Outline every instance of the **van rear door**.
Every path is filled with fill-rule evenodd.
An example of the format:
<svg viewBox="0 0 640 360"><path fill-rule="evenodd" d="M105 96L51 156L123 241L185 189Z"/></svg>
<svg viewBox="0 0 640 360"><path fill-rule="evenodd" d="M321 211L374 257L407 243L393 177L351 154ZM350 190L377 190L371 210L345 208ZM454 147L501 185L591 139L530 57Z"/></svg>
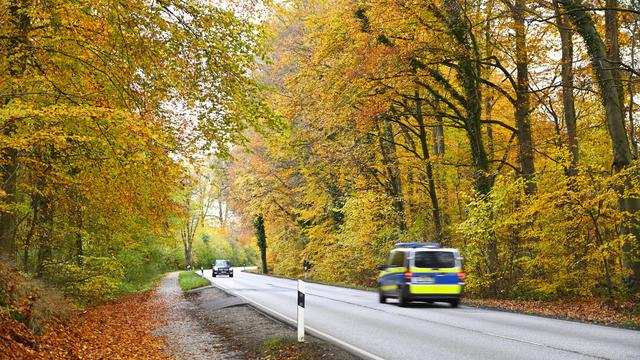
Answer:
<svg viewBox="0 0 640 360"><path fill-rule="evenodd" d="M456 264L456 255L453 251L441 250L418 250L415 253L411 270L412 274L412 293L423 294L458 294L462 291L459 282L458 274L462 269Z"/></svg>

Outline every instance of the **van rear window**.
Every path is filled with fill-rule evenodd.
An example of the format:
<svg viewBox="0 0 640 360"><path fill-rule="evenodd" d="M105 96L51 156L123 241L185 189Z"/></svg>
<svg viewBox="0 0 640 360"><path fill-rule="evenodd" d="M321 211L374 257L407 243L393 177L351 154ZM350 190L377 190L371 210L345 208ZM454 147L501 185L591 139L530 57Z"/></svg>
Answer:
<svg viewBox="0 0 640 360"><path fill-rule="evenodd" d="M422 268L450 268L455 267L455 260L453 252L441 251L422 251L415 253L415 267Z"/></svg>

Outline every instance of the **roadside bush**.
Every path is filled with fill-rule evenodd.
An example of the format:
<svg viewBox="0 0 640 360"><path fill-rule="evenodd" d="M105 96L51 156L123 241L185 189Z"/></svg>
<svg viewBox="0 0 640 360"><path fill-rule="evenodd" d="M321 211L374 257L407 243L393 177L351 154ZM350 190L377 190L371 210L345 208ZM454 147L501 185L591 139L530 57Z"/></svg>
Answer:
<svg viewBox="0 0 640 360"><path fill-rule="evenodd" d="M151 288L156 280L164 273L176 269L173 265L171 248L163 246L154 246L152 247L142 248L138 250L129 249L121 251L118 255L117 258L121 265L124 273L124 280L119 284L118 293L125 293L143 291Z"/></svg>
<svg viewBox="0 0 640 360"><path fill-rule="evenodd" d="M110 299L116 292L120 284L125 278L125 272L121 264L116 258L110 257L82 257L82 264L72 263L47 263L45 266L45 279L63 291L65 295L71 297L80 303L86 305L90 305L100 303Z"/></svg>
<svg viewBox="0 0 640 360"><path fill-rule="evenodd" d="M622 223L623 215L617 208L616 179L594 169L583 168L583 177L571 179L560 175L547 183L539 182L547 188L547 193L530 196L524 196L524 182L504 177L498 179L488 196L474 198L467 207L468 218L457 227L467 271L467 293L477 296L545 300L591 296L612 298L621 296L622 280L625 274L621 262L621 250L626 237L620 234L618 224Z"/></svg>
<svg viewBox="0 0 640 360"><path fill-rule="evenodd" d="M383 262L394 243L395 234L393 226L397 220L397 215L389 204L387 197L371 192L347 198L342 210L344 220L339 233L332 234L332 224L328 223L314 227L309 233L310 240L304 251L309 254L313 265L311 273L314 279L337 283L355 284L361 286L375 286L378 272L377 266Z"/></svg>

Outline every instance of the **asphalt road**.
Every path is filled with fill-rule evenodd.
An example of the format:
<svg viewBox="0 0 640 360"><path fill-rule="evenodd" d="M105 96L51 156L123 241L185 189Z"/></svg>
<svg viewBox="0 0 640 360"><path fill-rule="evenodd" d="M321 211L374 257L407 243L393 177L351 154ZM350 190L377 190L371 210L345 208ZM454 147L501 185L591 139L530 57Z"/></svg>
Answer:
<svg viewBox="0 0 640 360"><path fill-rule="evenodd" d="M409 360L446 359L580 359L585 358L620 359L640 359L640 331L636 331L533 316L473 308L462 306L456 309L450 308L448 304L432 305L417 303L401 309L390 299L388 304L379 304L376 293L330 286L307 283L305 317L308 332L334 342L364 358ZM241 297L274 316L290 322L296 318L297 290L295 281L247 273L236 270L234 278L220 277L212 278L209 270L204 273L215 285Z"/></svg>

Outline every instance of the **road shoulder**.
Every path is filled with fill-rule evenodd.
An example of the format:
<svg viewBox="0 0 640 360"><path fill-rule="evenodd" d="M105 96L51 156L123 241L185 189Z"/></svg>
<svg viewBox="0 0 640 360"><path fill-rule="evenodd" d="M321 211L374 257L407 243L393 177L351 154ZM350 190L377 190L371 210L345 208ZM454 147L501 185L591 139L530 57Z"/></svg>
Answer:
<svg viewBox="0 0 640 360"><path fill-rule="evenodd" d="M156 334L167 338L167 350L173 355L180 359L313 359L355 360L354 356L343 350L309 335L304 344L299 344L295 341L296 333L292 327L257 310L242 299L213 286L209 286L182 293L177 285L177 277L172 275L164 279L159 289L159 293L173 304L168 314L169 320Z"/></svg>

